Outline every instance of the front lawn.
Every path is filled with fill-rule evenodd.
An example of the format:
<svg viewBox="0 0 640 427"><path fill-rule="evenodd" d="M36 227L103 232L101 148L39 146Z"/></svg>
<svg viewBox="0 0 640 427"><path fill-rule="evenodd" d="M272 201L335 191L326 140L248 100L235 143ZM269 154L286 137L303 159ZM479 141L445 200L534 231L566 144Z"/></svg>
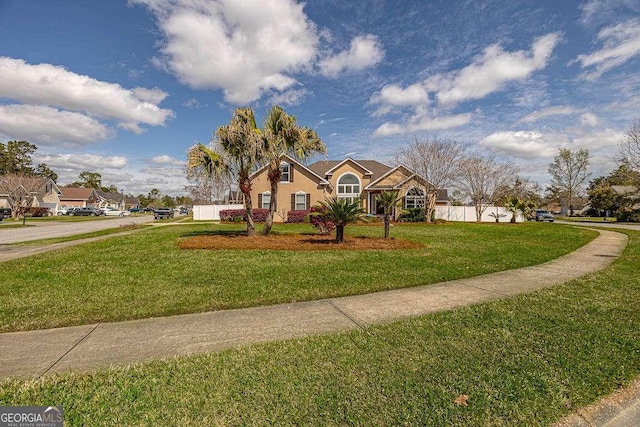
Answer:
<svg viewBox="0 0 640 427"><path fill-rule="evenodd" d="M458 223L438 226L408 225L393 227L392 236L424 244L422 249L354 251L350 250L320 251L272 250L181 250L178 246L181 241L197 235L237 232L242 226L226 225L175 225L144 230L128 235L85 244L3 263L0 281L0 332L95 323L309 300L423 285L542 263L572 251L592 239L597 232L550 224L466 224ZM346 228L347 236L382 236L381 226L352 226ZM280 233L313 232L309 225L289 226L281 225L274 229Z"/></svg>
<svg viewBox="0 0 640 427"><path fill-rule="evenodd" d="M189 426L212 425L411 425L440 426L546 426L626 384L640 373L640 273L640 232L629 231L630 242L622 257L603 271L548 289L503 300L350 332L257 345L210 354L146 363L88 374L70 374L26 381L8 381L0 384L0 405L63 405L67 425L174 425ZM490 229L481 227L447 229L465 236ZM530 229L566 233L566 229L546 225ZM433 231L428 228L424 233L445 233L445 227Z"/></svg>

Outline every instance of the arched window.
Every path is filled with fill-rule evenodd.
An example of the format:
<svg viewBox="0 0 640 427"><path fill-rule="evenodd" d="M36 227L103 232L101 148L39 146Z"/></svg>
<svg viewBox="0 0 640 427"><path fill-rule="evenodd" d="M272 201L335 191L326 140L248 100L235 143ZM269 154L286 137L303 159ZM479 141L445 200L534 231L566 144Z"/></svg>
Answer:
<svg viewBox="0 0 640 427"><path fill-rule="evenodd" d="M414 187L407 191L405 198L405 209L416 208L424 208L425 204L425 200L424 191L421 189Z"/></svg>
<svg viewBox="0 0 640 427"><path fill-rule="evenodd" d="M360 197L360 182L359 178L355 174L347 173L338 178L337 195L338 199L347 199L352 202L356 199Z"/></svg>
<svg viewBox="0 0 640 427"><path fill-rule="evenodd" d="M269 209L270 200L271 196L270 192L265 192L261 194L260 193L261 204L260 202L260 207L263 209Z"/></svg>

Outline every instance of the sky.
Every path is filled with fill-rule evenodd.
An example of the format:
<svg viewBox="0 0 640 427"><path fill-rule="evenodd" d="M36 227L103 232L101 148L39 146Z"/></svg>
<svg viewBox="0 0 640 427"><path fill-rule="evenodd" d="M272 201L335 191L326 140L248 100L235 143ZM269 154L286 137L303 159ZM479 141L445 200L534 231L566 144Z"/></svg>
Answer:
<svg viewBox="0 0 640 427"><path fill-rule="evenodd" d="M39 146L33 161L46 163L59 174L58 184L72 183L83 170L101 173L103 182L135 195L157 189L168 195L184 195L186 151L197 142L207 144L218 127L228 123L236 106L252 106L260 122L276 103L297 117L298 123L315 129L328 148L328 159L374 159L393 166L395 152L414 138L445 138L465 143L482 154L517 164L520 175L544 185L551 181L546 169L560 148L590 150L592 178L612 172L616 150L633 118L640 116L640 0L309 0L305 3L292 0L0 0L0 141L26 140Z"/></svg>

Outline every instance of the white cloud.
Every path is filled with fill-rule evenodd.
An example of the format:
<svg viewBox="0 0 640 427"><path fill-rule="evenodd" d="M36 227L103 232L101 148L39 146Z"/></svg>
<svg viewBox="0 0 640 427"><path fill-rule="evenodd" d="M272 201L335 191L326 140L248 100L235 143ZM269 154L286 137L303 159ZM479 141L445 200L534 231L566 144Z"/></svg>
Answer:
<svg viewBox="0 0 640 427"><path fill-rule="evenodd" d="M481 99L490 94L503 89L503 85L512 81L524 80L534 72L546 67L553 51L561 39L561 35L557 33L550 33L535 40L530 51L505 52L500 45L492 45L485 49L484 54L474 59L473 63L461 70L446 74L441 74L431 77L425 81L425 85L429 90L437 93L436 97L440 103L454 105L461 101Z"/></svg>
<svg viewBox="0 0 640 427"><path fill-rule="evenodd" d="M640 13L640 3L636 0L587 0L578 7L582 11L581 23L586 26L596 25L614 21L618 16L627 12L632 13Z"/></svg>
<svg viewBox="0 0 640 427"><path fill-rule="evenodd" d="M570 115L574 114L578 112L575 108L567 106L555 106L539 110L537 110L521 118L518 122L534 122L539 120L545 117L559 115Z"/></svg>
<svg viewBox="0 0 640 427"><path fill-rule="evenodd" d="M521 159L537 159L542 157L551 158L557 154L557 142L553 143L545 138L541 133L530 131L502 131L493 133L482 140L479 145L488 149L497 154L506 155Z"/></svg>
<svg viewBox="0 0 640 427"><path fill-rule="evenodd" d="M131 90L124 88L117 84L104 82L68 71L62 67L49 64L31 65L20 59L0 57L0 98L7 98L27 104L48 105L74 111L86 112L105 119L115 119L125 123L155 125L162 125L174 115L171 110L159 108L157 104L167 95L159 89L136 88Z"/></svg>
<svg viewBox="0 0 640 427"><path fill-rule="evenodd" d="M33 143L48 145L59 143L77 144L104 140L114 136L114 132L96 120L83 114L59 110L52 107L28 105L0 105L0 133L4 134L11 139L27 140Z"/></svg>
<svg viewBox="0 0 640 427"><path fill-rule="evenodd" d="M451 116L430 117L426 116L415 116L404 123L395 123L387 122L377 128L374 132L373 136L378 137L422 131L426 131L450 129L461 126L467 123L471 120L472 115L468 113Z"/></svg>
<svg viewBox="0 0 640 427"><path fill-rule="evenodd" d="M449 129L464 125L470 121L472 114L465 114L438 116L436 110L454 108L460 102L481 99L494 92L502 90L506 83L525 80L536 71L546 67L553 51L561 39L561 33L549 33L535 40L530 51L505 52L498 44L487 47L482 55L476 57L471 64L459 70L443 74L437 74L403 88L398 85L388 85L371 97L369 103L376 107L373 116L379 116L391 113L403 108L411 109L411 116L402 123L386 122L376 130L373 136L382 136L426 130ZM432 113L427 112L428 107L432 108Z"/></svg>
<svg viewBox="0 0 640 427"><path fill-rule="evenodd" d="M358 71L374 65L380 62L384 56L384 51L377 38L372 35L356 36L351 42L349 49L332 56L323 59L318 63L321 73L325 76L333 78L337 77L340 73L346 70Z"/></svg>
<svg viewBox="0 0 640 427"><path fill-rule="evenodd" d="M276 105L299 105L309 93L306 89L302 89L296 90L291 89L280 93L276 93L269 99L269 104Z"/></svg>
<svg viewBox="0 0 640 427"><path fill-rule="evenodd" d="M158 165L166 165L185 166L185 162L184 160L180 160L167 155L159 155L161 156L156 156L151 159L150 163Z"/></svg>
<svg viewBox="0 0 640 427"><path fill-rule="evenodd" d="M592 113L585 113L581 115L580 120L581 124L588 126L593 127L597 126L600 122L600 121L596 115Z"/></svg>
<svg viewBox="0 0 640 427"><path fill-rule="evenodd" d="M425 87L420 83L415 83L404 89L397 85L388 85L382 88L382 90L371 97L370 103L376 105L380 105L374 115L382 115L387 114L397 107L414 107L429 104L429 94Z"/></svg>
<svg viewBox="0 0 640 427"><path fill-rule="evenodd" d="M582 77L588 80L592 80L596 79L606 72L622 65L640 54L640 19L636 18L615 25L603 28L598 34L596 38L603 44L602 48L587 55L583 54L578 56L572 63L579 62L583 68L589 68L592 70L582 74Z"/></svg>
<svg viewBox="0 0 640 427"><path fill-rule="evenodd" d="M125 168L128 164L128 158L121 156L104 156L92 154L39 154L33 157L38 158L38 162L43 162L54 169L70 169L78 171L87 170L101 170L107 168L120 169Z"/></svg>
<svg viewBox="0 0 640 427"><path fill-rule="evenodd" d="M264 92L286 90L297 81L289 75L309 68L316 57L319 38L315 26L303 12L303 5L291 0L248 0L240 2L232 0L206 1L198 0L187 0L180 2L169 0L133 0L147 6L156 18L165 38L159 63L186 84L196 89L218 88L223 89L227 102L242 104L257 100Z"/></svg>

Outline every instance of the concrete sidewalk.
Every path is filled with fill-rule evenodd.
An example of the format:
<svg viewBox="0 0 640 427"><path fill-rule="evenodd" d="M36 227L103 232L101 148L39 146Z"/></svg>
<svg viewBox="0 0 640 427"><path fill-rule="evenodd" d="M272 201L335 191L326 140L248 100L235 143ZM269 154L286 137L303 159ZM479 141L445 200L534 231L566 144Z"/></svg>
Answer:
<svg viewBox="0 0 640 427"><path fill-rule="evenodd" d="M621 254L627 242L627 235L608 231L600 231L601 235L585 246L570 254L545 264L420 287L323 300L244 309L221 311L102 324L0 334L0 378L17 377L34 377L71 370L78 372L160 358L214 351L258 342L271 341L365 327L370 324L386 322L498 299L555 285L604 268Z"/></svg>

